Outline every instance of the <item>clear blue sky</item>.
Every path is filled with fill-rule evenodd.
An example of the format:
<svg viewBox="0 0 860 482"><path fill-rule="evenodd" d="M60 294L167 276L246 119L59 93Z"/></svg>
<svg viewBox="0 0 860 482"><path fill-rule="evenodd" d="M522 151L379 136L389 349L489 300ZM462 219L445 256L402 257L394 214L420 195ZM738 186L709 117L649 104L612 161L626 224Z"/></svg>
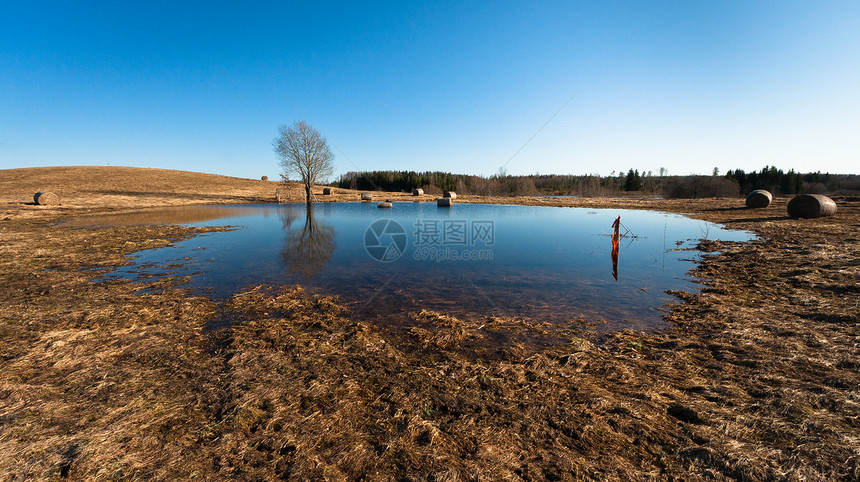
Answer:
<svg viewBox="0 0 860 482"><path fill-rule="evenodd" d="M435 2L250 2L0 1L0 168L64 165L119 165L189 170L253 178L280 173L271 145L278 126L305 118L320 130L334 147L336 174L354 170L437 170L490 175L504 166L510 174L551 173L578 174L666 168L670 174L710 173L713 168L754 170L767 165L803 171L860 173L860 1L740 1L606 2Z"/></svg>

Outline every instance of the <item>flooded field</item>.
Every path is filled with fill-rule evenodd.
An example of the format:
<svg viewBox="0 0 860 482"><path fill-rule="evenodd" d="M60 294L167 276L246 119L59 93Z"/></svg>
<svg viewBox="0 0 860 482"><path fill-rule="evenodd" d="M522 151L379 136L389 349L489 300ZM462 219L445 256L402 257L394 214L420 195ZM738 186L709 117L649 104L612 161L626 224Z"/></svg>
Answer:
<svg viewBox="0 0 860 482"><path fill-rule="evenodd" d="M678 215L653 211L497 205L456 205L453 209L437 208L433 203L396 203L393 209L377 209L375 203L320 203L309 212L304 204L243 206L204 206L152 210L130 214L76 218L66 225L188 224L196 226L229 225L236 229L202 235L166 247L137 252L133 264L113 270L107 277L146 280L167 276L189 276L193 290L224 300L249 286L262 283L299 284L318 294L335 295L357 312L379 316L426 309L457 315L523 317L561 324L574 320L597 322L599 332L623 328L649 329L661 327L661 307L672 300L666 290L695 291L697 285L687 274L700 252L691 249L701 240L746 241L753 237L748 231L726 230L719 225ZM614 260L611 251L611 224L619 215L622 224L620 246Z"/></svg>
<svg viewBox="0 0 860 482"><path fill-rule="evenodd" d="M299 206L240 205L267 201L275 184L132 168L54 168L0 177L0 402L0 472L11 479L273 479L580 480L712 479L717 480L857 480L860 474L858 439L858 277L860 204L856 198L837 198L838 212L832 217L808 220L786 217L787 198L778 198L766 209L750 210L736 198L688 200L496 198L462 195L452 210L437 211L429 194L414 208L408 193L384 193L395 202L392 210L356 204L345 222L338 221L339 207L318 206L312 224ZM655 332L628 330L605 332L597 345L579 324L500 316L450 316L451 310L418 309L388 316L405 329L388 329L371 310L409 304L401 262L421 277L453 271L452 261L414 263L416 222L487 220L488 216L468 217L469 203L538 205L494 225L494 245L469 249L491 249L493 265L507 262L507 233L534 244L513 254L545 260L526 270L529 286L539 286L541 276L591 272L592 285L625 286L640 294L639 278L658 286L653 274L673 257L695 259L671 279L691 288L674 292L663 316L665 328ZM270 260L280 274L269 283L257 283L219 300L205 296L207 270L253 255ZM296 242L326 230L332 229L331 257L315 274L284 260L281 253L320 253L295 248L319 244ZM357 302L311 293L325 288L316 284L339 270L351 289L366 286L379 293L362 313ZM69 184L60 207L32 206L32 194L49 178ZM616 284L611 259L610 225L618 215L634 235L619 240ZM732 243L705 221L757 233L752 242ZM562 214L550 230L566 234L548 240L535 216L544 212ZM136 255L134 278L93 282L116 271ZM594 243L576 263L564 261L563 253ZM522 305L512 293L497 304L507 309ZM338 201L357 200L360 193L344 191L331 197ZM203 201L223 204L212 208L175 207ZM236 247L223 253L215 245L222 236ZM427 215L396 217L407 209L428 209ZM162 278L164 268L195 275ZM399 275L386 285L375 280L389 271ZM674 232L675 219L687 224L690 232ZM563 298L589 288L572 285ZM552 337L553 344L532 343L535 337ZM451 276L434 289L457 285ZM341 230L353 221L355 238ZM491 264L478 258L461 265Z"/></svg>

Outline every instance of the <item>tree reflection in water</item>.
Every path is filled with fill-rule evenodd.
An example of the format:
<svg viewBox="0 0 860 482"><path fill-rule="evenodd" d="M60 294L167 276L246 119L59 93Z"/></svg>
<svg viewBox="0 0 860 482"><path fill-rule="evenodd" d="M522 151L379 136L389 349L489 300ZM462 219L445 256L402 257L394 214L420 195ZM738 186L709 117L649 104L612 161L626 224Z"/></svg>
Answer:
<svg viewBox="0 0 860 482"><path fill-rule="evenodd" d="M314 216L312 204L306 204L305 209L305 223L302 229L292 225L298 218L297 208L280 209L279 211L286 237L280 256L284 264L290 271L302 275L306 280L310 279L320 272L330 260L336 247L334 229L329 225L317 222Z"/></svg>

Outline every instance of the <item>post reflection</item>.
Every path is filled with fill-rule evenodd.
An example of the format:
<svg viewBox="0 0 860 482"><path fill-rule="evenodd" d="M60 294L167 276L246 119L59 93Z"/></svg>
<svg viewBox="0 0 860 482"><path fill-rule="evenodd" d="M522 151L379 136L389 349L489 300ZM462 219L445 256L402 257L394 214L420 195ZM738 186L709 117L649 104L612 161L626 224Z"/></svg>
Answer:
<svg viewBox="0 0 860 482"><path fill-rule="evenodd" d="M305 222L303 227L294 226L295 221L299 218L299 209L295 208L281 209L279 212L286 235L285 241L280 253L281 260L290 271L302 275L306 280L312 278L322 270L330 260L336 247L334 229L329 225L317 222L314 213L312 204L306 204L305 209Z"/></svg>

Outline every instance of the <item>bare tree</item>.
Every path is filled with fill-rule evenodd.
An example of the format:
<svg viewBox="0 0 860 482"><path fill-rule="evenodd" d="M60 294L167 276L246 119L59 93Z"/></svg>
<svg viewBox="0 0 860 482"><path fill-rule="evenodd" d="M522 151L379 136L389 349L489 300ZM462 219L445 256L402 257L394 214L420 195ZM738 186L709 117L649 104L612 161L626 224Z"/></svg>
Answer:
<svg viewBox="0 0 860 482"><path fill-rule="evenodd" d="M313 185L333 174L333 166L332 161L334 157L328 145L326 138L305 121L295 121L292 126L281 125L278 130L279 135L273 142L273 147L279 158L284 171L282 178L285 182L290 174L295 174L299 176L305 188L307 203L311 203L315 198L312 191Z"/></svg>

